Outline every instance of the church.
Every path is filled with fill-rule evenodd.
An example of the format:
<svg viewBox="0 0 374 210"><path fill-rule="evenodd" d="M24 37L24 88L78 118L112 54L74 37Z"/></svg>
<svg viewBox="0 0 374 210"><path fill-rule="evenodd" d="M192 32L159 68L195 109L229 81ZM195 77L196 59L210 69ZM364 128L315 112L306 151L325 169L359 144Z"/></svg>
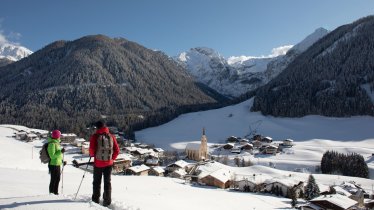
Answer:
<svg viewBox="0 0 374 210"><path fill-rule="evenodd" d="M208 154L207 139L205 133L205 127L203 130L203 134L201 138L201 142L199 143L188 143L186 146L185 152L187 156L187 158L192 160L199 161L207 160L208 158Z"/></svg>

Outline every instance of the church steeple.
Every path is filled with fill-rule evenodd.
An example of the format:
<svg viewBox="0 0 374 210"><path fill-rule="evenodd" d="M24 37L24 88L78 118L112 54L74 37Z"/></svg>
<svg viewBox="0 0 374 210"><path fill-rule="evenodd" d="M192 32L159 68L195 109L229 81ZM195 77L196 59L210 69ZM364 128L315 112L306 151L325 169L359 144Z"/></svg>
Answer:
<svg viewBox="0 0 374 210"><path fill-rule="evenodd" d="M199 159L202 160L207 160L208 156L208 155L207 138L205 134L205 126L203 129L203 134L201 138L201 141L199 151Z"/></svg>

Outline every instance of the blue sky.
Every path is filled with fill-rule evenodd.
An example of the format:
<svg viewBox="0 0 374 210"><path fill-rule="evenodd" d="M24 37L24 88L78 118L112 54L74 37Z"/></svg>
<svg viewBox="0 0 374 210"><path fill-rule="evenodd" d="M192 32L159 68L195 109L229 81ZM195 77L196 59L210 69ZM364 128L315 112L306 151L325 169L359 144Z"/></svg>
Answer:
<svg viewBox="0 0 374 210"><path fill-rule="evenodd" d="M319 27L323 27L331 31L341 25L346 24L365 16L374 14L374 1L370 0L257 0L115 0L60 0L0 0L0 40L15 42L35 51L56 40L73 40L86 35L103 34L112 37L122 37L140 44L148 48L160 50L171 56L194 47L200 46L213 48L226 57L243 55L252 56L269 55L273 48L285 45L296 44Z"/></svg>

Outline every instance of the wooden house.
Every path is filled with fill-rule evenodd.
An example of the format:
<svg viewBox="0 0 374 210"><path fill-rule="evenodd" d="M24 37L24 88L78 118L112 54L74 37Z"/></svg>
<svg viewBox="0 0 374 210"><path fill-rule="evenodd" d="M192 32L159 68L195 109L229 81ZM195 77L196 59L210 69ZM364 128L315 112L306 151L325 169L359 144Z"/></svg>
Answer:
<svg viewBox="0 0 374 210"><path fill-rule="evenodd" d="M61 138L61 142L66 143L74 144L75 141L77 137L77 135L73 133L68 133L64 134L61 134L60 140Z"/></svg>
<svg viewBox="0 0 374 210"><path fill-rule="evenodd" d="M247 192L256 192L256 189L257 185L254 181L246 179L241 179L243 180L235 181L234 183L234 187L240 191Z"/></svg>
<svg viewBox="0 0 374 210"><path fill-rule="evenodd" d="M260 148L262 146L262 142L258 140L255 140L250 143L252 144L254 148Z"/></svg>
<svg viewBox="0 0 374 210"><path fill-rule="evenodd" d="M131 167L132 161L131 159L119 158L118 158L114 161L113 166L112 174L113 173L120 173L124 172L129 168Z"/></svg>
<svg viewBox="0 0 374 210"><path fill-rule="evenodd" d="M262 137L261 135L257 134L258 135L254 135L252 139L253 141L257 141L255 140L260 141L261 141Z"/></svg>
<svg viewBox="0 0 374 210"><path fill-rule="evenodd" d="M282 146L291 147L293 146L293 140L291 139L286 139L284 140L283 141Z"/></svg>
<svg viewBox="0 0 374 210"><path fill-rule="evenodd" d="M170 164L166 167L166 171L169 173L170 173L181 168L185 170L186 171L188 170L191 165L191 164L183 160L179 160L174 163Z"/></svg>
<svg viewBox="0 0 374 210"><path fill-rule="evenodd" d="M271 144L273 140L271 137L263 137L261 140L262 143L265 144Z"/></svg>
<svg viewBox="0 0 374 210"><path fill-rule="evenodd" d="M149 170L149 175L156 176L164 176L165 171L162 167L158 166L154 167L150 167L152 168Z"/></svg>
<svg viewBox="0 0 374 210"><path fill-rule="evenodd" d="M153 150L157 155L158 157L162 157L163 156L164 150L161 148L153 148Z"/></svg>
<svg viewBox="0 0 374 210"><path fill-rule="evenodd" d="M267 192L281 196L286 197L287 197L289 191L291 187L287 184L283 182L279 181L276 181L272 182L266 182L264 188L265 186L265 192Z"/></svg>
<svg viewBox="0 0 374 210"><path fill-rule="evenodd" d="M271 154L275 155L277 152L278 151L278 147L274 145L270 145L266 147L265 150L265 154Z"/></svg>
<svg viewBox="0 0 374 210"><path fill-rule="evenodd" d="M234 147L234 143L226 143L222 148L226 150L230 150Z"/></svg>
<svg viewBox="0 0 374 210"><path fill-rule="evenodd" d="M240 145L244 145L249 143L249 140L245 138L241 139L240 138L239 143Z"/></svg>
<svg viewBox="0 0 374 210"><path fill-rule="evenodd" d="M207 174L204 176L199 177L199 183L201 183L209 186L213 186L224 189L229 188L231 184L231 172L225 169L219 169L219 170L212 172L214 173Z"/></svg>
<svg viewBox="0 0 374 210"><path fill-rule="evenodd" d="M76 138L74 142L74 145L78 147L81 147L83 143L84 141L85 143L85 139L81 138Z"/></svg>
<svg viewBox="0 0 374 210"><path fill-rule="evenodd" d="M15 134L15 138L18 140L26 140L27 135L28 133L22 130L23 131L20 131Z"/></svg>
<svg viewBox="0 0 374 210"><path fill-rule="evenodd" d="M150 169L148 166L142 164L142 165L133 166L127 169L126 172L127 175L132 175L143 176L147 176Z"/></svg>
<svg viewBox="0 0 374 210"><path fill-rule="evenodd" d="M25 140L29 142L39 139L39 138L36 134L32 133L28 133L27 135L26 133L26 139Z"/></svg>
<svg viewBox="0 0 374 210"><path fill-rule="evenodd" d="M329 195L326 195L320 196L309 201L311 203L320 207L324 209L345 210L350 210L357 209L357 201L351 199L345 196L338 194L333 194Z"/></svg>
<svg viewBox="0 0 374 210"><path fill-rule="evenodd" d="M186 174L187 174L185 170L181 168L178 169L173 171L174 172L169 173L169 177L176 178L178 178L183 179Z"/></svg>
<svg viewBox="0 0 374 210"><path fill-rule="evenodd" d="M81 150L82 154L89 155L89 142L83 142L82 145Z"/></svg>
<svg viewBox="0 0 374 210"><path fill-rule="evenodd" d="M247 143L241 146L241 150L250 151L252 151L254 147L252 144Z"/></svg>

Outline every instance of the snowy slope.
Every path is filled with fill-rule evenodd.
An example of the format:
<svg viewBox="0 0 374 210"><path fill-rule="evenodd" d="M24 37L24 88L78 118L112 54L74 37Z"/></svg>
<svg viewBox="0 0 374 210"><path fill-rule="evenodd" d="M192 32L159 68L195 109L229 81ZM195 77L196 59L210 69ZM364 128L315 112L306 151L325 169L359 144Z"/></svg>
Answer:
<svg viewBox="0 0 374 210"><path fill-rule="evenodd" d="M63 196L48 195L49 176L46 165L41 164L36 154L43 142L38 141L31 143L26 143L16 140L12 137L14 130L8 127L15 127L0 125L0 209L106 209L90 201L92 190L92 174L87 173L83 181L77 200L73 199L83 175L83 171L68 165L65 167L63 175L64 182L63 189ZM113 201L111 207L113 209L144 210L152 210L156 209L175 210L206 209L225 210L230 209L235 210L248 209L269 209L286 208L290 206L289 199L266 195L232 192L225 190L208 187L185 184L183 180L164 177L124 176L113 176L112 177L112 195ZM74 158L79 158L81 155L72 153L73 148L67 148L65 160L71 161Z"/></svg>
<svg viewBox="0 0 374 210"><path fill-rule="evenodd" d="M7 43L0 43L0 58L5 58L12 61L17 61L28 56L32 54L32 51L24 47L18 45Z"/></svg>
<svg viewBox="0 0 374 210"><path fill-rule="evenodd" d="M303 52L314 43L324 36L329 32L325 29L319 28L299 43L294 46L288 45L283 46L273 49L271 54L267 56L262 56L258 57L254 56L232 56L226 59L213 49L203 47L193 48L188 51L181 53L174 59L183 66L194 76L200 81L224 95L235 97L261 86L265 84L286 68L288 64L294 60L296 56Z"/></svg>

